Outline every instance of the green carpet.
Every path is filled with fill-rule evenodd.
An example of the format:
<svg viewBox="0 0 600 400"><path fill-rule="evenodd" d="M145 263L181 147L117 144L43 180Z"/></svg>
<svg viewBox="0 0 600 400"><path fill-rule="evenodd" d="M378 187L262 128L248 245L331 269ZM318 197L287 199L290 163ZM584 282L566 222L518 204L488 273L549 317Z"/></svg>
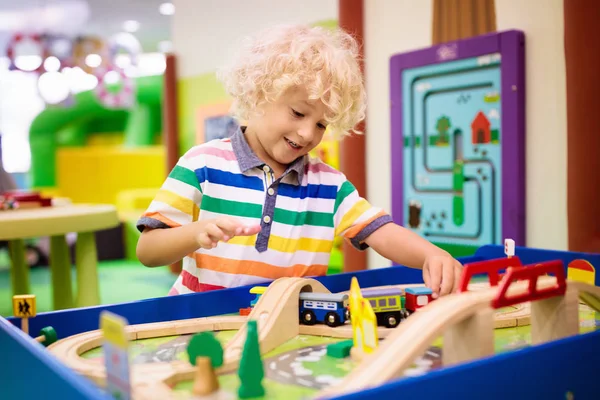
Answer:
<svg viewBox="0 0 600 400"><path fill-rule="evenodd" d="M156 297L166 296L176 277L166 267L156 268L148 268L137 262L120 260L114 261L99 262L100 297L102 304L110 304L126 302ZM36 295L36 307L38 313L52 310L52 295L49 268L45 267L30 269L31 292ZM6 317L12 315L12 293L10 283L9 269L1 269L0 274L0 315ZM75 295L75 268L72 272L73 286L73 292Z"/></svg>

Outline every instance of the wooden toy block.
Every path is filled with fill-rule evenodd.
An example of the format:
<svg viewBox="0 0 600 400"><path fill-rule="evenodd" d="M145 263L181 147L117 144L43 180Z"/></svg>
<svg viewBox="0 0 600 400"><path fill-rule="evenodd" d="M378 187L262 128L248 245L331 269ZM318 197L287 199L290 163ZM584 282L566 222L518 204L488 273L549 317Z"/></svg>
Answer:
<svg viewBox="0 0 600 400"><path fill-rule="evenodd" d="M246 308L240 308L239 311L239 315L242 316L247 316L251 314L252 308L250 307Z"/></svg>
<svg viewBox="0 0 600 400"><path fill-rule="evenodd" d="M531 336L532 344L539 344L579 334L579 311L578 289L569 286L564 295L551 297L536 301L531 303Z"/></svg>
<svg viewBox="0 0 600 400"><path fill-rule="evenodd" d="M350 351L353 345L353 340L346 340L348 341L343 341L331 344L327 346L327 355L331 357L338 358L345 358L350 355Z"/></svg>
<svg viewBox="0 0 600 400"><path fill-rule="evenodd" d="M577 259L572 261L568 264L567 275L567 279L574 280L586 283L590 285L595 285L595 268L589 261L581 259Z"/></svg>
<svg viewBox="0 0 600 400"><path fill-rule="evenodd" d="M489 307L478 312L458 323L451 326L444 332L443 339L444 346L443 347L442 357L444 366L449 366L467 361L492 355L494 354L494 323L493 310Z"/></svg>

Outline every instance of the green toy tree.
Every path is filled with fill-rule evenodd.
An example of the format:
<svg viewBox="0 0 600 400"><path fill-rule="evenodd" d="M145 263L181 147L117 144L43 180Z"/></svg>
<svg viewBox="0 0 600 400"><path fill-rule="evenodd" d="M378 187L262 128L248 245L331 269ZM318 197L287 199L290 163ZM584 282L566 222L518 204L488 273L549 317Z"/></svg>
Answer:
<svg viewBox="0 0 600 400"><path fill-rule="evenodd" d="M212 332L204 332L194 335L188 344L187 351L190 363L195 366L197 357L209 357L213 368L219 368L223 363L223 349L220 342L217 340Z"/></svg>
<svg viewBox="0 0 600 400"><path fill-rule="evenodd" d="M264 396L265 392L262 382L264 375L264 370L259 345L257 323L254 319L247 322L247 330L246 339L243 350L238 373L241 383L238 392L238 398L248 398Z"/></svg>
<svg viewBox="0 0 600 400"><path fill-rule="evenodd" d="M436 129L438 133L440 142L446 143L449 141L448 132L451 126L450 121L450 119L446 116L442 116L437 120Z"/></svg>

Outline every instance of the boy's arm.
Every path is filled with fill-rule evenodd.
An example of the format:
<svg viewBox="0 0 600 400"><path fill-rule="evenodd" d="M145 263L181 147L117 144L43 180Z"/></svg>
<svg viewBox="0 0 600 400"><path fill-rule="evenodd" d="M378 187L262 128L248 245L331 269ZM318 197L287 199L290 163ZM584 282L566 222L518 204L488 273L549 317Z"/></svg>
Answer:
<svg viewBox="0 0 600 400"><path fill-rule="evenodd" d="M394 223L389 223L380 227L367 237L364 242L380 254L397 264L415 268L423 269L423 278L426 285L432 289L434 298L440 295L445 295L457 290L459 281L462 271L462 265L448 253L413 232Z"/></svg>
<svg viewBox="0 0 600 400"><path fill-rule="evenodd" d="M450 256L447 252L439 248L415 233L394 223L389 223L382 226L367 237L364 241L367 245L375 250L379 254L397 264L419 269L423 268L424 262L428 256Z"/></svg>
<svg viewBox="0 0 600 400"><path fill-rule="evenodd" d="M176 262L201 247L197 238L203 226L197 223L205 175L202 173L206 165L204 153L205 148L199 146L190 150L180 158L165 180L147 209L137 223L137 227L142 233L137 243L136 255L143 264L150 267L169 265Z"/></svg>
<svg viewBox="0 0 600 400"><path fill-rule="evenodd" d="M219 241L227 241L236 236L251 236L257 234L260 230L260 224L246 225L234 218L228 217L223 217L215 219L196 221L182 226L164 229L145 228L137 244L136 254L141 263L149 267L169 265L180 260L187 255L194 252L199 248L210 249L216 247Z"/></svg>
<svg viewBox="0 0 600 400"><path fill-rule="evenodd" d="M450 293L457 288L462 268L459 262L446 252L411 231L393 223L391 217L381 209L371 206L365 199L360 197L355 187L342 175L343 179L337 191L334 213L335 234L345 236L357 249L362 250L371 247L384 257L398 264L423 270L423 278L426 285L432 289L434 297Z"/></svg>
<svg viewBox="0 0 600 400"><path fill-rule="evenodd" d="M188 254L192 253L200 247L197 239L199 227L196 223L190 223L176 228L158 229L145 228L141 235L136 248L136 254L141 263L148 267L153 267L169 265L182 259Z"/></svg>

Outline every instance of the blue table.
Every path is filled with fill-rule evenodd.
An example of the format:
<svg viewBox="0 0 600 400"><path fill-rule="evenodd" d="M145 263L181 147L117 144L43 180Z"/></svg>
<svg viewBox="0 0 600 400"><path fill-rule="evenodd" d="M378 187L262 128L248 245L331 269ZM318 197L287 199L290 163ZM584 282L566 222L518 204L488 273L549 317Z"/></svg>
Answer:
<svg viewBox="0 0 600 400"><path fill-rule="evenodd" d="M569 391L576 399L597 398L600 394L594 379L593 364L600 356L600 331L589 333L464 364L432 371L424 376L400 379L379 387L338 398L349 399L393 398L401 394L403 398L457 398L466 399L548 398L564 399ZM17 328L21 322L17 319L0 317L0 375L2 379L0 399L37 398L50 395L62 399L110 399L87 378L78 375L55 359L40 345L33 341ZM249 286L212 292L166 297L106 306L99 306L43 313L30 320L30 331L33 335L46 326L52 325L59 335L59 339L98 328L100 311L107 310L125 317L131 325L234 313L248 305L254 296L249 293ZM399 266L317 278L332 292L348 290L352 276L357 276L362 287L422 282L420 271ZM518 247L516 253L524 264L557 259L561 259L566 265L574 259L585 259L595 266L600 265L600 255L534 249ZM462 263L504 257L504 246L482 246L473 257L461 258ZM595 285L600 286L598 276Z"/></svg>

